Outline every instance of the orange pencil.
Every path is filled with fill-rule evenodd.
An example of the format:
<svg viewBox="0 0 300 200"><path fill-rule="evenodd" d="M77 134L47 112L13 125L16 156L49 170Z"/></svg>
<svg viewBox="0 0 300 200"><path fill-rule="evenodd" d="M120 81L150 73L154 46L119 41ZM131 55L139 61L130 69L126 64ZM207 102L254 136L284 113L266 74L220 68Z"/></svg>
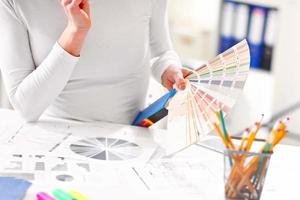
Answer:
<svg viewBox="0 0 300 200"><path fill-rule="evenodd" d="M246 151L250 151L251 148L254 141L259 130L260 130L262 121L263 121L264 115L262 114L260 121L255 123L255 128L251 131L250 136L248 139L248 141L244 150Z"/></svg>
<svg viewBox="0 0 300 200"><path fill-rule="evenodd" d="M215 123L213 123L214 127L221 138L226 148L229 149L230 148L228 143L221 131L219 126Z"/></svg>
<svg viewBox="0 0 300 200"><path fill-rule="evenodd" d="M241 141L241 143L239 147L239 151L245 150L244 149L245 143L247 139L248 134L249 136L250 130L248 127L245 131Z"/></svg>

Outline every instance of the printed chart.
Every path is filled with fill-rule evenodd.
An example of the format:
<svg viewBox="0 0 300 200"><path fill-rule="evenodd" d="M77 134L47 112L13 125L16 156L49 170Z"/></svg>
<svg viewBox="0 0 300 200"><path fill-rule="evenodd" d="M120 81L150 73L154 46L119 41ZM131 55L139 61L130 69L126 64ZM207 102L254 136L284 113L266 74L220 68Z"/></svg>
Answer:
<svg viewBox="0 0 300 200"><path fill-rule="evenodd" d="M101 160L108 160L113 161L128 160L136 158L141 155L142 151L141 147L140 147L136 144L129 142L125 140L112 138L102 137L98 138L94 138L86 139L81 140L74 144L71 144L70 148L74 152L80 155L91 158Z"/></svg>

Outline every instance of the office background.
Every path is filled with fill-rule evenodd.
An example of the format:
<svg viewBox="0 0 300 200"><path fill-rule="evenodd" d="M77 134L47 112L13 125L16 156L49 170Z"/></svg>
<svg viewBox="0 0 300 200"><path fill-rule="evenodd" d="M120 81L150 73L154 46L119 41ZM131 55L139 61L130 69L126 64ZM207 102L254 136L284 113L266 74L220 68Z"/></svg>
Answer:
<svg viewBox="0 0 300 200"><path fill-rule="evenodd" d="M184 64L194 66L213 57L220 51L246 37L250 44L251 52L251 71L243 93L228 118L228 122L233 133L237 134L249 125L263 113L265 114L265 123L267 127L269 122L287 115L291 117L289 124L290 135L286 142L291 144L300 145L300 110L299 105L300 101L299 78L300 71L299 62L300 28L297 22L300 18L300 1L294 0L280 1L282 0L214 0L210 1L204 0L171 0L169 9L170 19L170 24L174 46L177 51L180 55Z"/></svg>

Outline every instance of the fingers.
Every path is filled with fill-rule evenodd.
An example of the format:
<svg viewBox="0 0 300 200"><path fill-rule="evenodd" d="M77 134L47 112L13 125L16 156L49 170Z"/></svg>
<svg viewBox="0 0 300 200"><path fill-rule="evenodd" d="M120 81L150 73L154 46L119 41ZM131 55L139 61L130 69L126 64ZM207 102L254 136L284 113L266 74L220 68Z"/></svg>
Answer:
<svg viewBox="0 0 300 200"><path fill-rule="evenodd" d="M72 3L70 3L74 5L72 6L78 6L84 1L82 0L72 0Z"/></svg>
<svg viewBox="0 0 300 200"><path fill-rule="evenodd" d="M191 72L191 71L184 68L181 69L181 70L183 74L184 79L185 78L192 73Z"/></svg>
<svg viewBox="0 0 300 200"><path fill-rule="evenodd" d="M80 8L85 11L89 16L90 14L90 8L89 1L87 0L83 0L80 5Z"/></svg>
<svg viewBox="0 0 300 200"><path fill-rule="evenodd" d="M61 0L61 4L64 6L65 6L69 5L72 1L73 0Z"/></svg>
<svg viewBox="0 0 300 200"><path fill-rule="evenodd" d="M61 0L61 5L65 6L71 3L73 1L71 0Z"/></svg>
<svg viewBox="0 0 300 200"><path fill-rule="evenodd" d="M162 80L162 84L165 88L169 90L169 91L173 89L174 82L169 80L170 79L166 78Z"/></svg>
<svg viewBox="0 0 300 200"><path fill-rule="evenodd" d="M70 6L76 6L77 4L77 6L84 0L61 0L61 4L65 7Z"/></svg>
<svg viewBox="0 0 300 200"><path fill-rule="evenodd" d="M177 72L174 76L174 79L176 86L179 90L184 90L186 87L186 83L183 77L183 73L180 71L181 72Z"/></svg>
<svg viewBox="0 0 300 200"><path fill-rule="evenodd" d="M71 13L77 10L79 10L79 9L78 5L80 4L76 5L78 2L79 1L83 1L81 0L61 0L61 3L65 10L66 11Z"/></svg>
<svg viewBox="0 0 300 200"><path fill-rule="evenodd" d="M179 67L175 66L171 66L166 69L162 76L162 85L168 89L168 90L172 90L174 86L179 90L184 90L186 87L186 80L183 78L186 77L190 72L187 70L182 69Z"/></svg>
<svg viewBox="0 0 300 200"><path fill-rule="evenodd" d="M89 13L89 4L88 0L61 0L61 4L66 8L71 11L75 9L82 9L87 12Z"/></svg>
<svg viewBox="0 0 300 200"><path fill-rule="evenodd" d="M89 1L87 0L61 0L61 3L64 9L65 13L68 18L68 26L69 26L74 30L82 32L87 32L91 27L90 8Z"/></svg>

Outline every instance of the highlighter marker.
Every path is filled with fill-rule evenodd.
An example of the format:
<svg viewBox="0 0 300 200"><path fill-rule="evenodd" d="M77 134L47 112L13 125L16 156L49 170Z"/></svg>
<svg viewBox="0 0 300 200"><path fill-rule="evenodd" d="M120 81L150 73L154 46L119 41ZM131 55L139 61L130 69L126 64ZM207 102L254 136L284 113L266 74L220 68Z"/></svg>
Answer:
<svg viewBox="0 0 300 200"><path fill-rule="evenodd" d="M80 193L76 191L72 190L73 191L69 191L69 194L77 200L89 200L87 197Z"/></svg>
<svg viewBox="0 0 300 200"><path fill-rule="evenodd" d="M41 192L37 194L37 200L55 200L55 199L46 193L45 192Z"/></svg>
<svg viewBox="0 0 300 200"><path fill-rule="evenodd" d="M57 200L76 200L76 199L72 197L72 196L60 189L57 189L53 190L52 194L53 194L56 199L57 197Z"/></svg>

